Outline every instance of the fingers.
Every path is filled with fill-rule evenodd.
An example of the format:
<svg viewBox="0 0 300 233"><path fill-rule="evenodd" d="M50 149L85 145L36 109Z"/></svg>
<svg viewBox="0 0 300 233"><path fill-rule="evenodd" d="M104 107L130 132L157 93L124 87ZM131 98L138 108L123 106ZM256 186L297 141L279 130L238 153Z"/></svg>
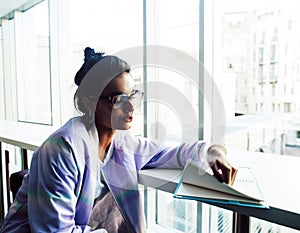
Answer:
<svg viewBox="0 0 300 233"><path fill-rule="evenodd" d="M221 173L220 173L219 169L216 164L215 162L211 167L212 171L213 171L213 175L217 178L219 182L223 183L223 179L224 180Z"/></svg>
<svg viewBox="0 0 300 233"><path fill-rule="evenodd" d="M225 147L221 145L211 145L207 151L208 156L207 160L212 170L215 177L221 182L223 182L229 185L233 184L237 173L237 169L231 166L229 162L226 157L227 151Z"/></svg>
<svg viewBox="0 0 300 233"><path fill-rule="evenodd" d="M232 185L234 182L236 175L237 171L238 170L233 167L229 165L219 162L221 161L216 160L214 164L211 167L212 170L215 177L221 182L223 182L229 185Z"/></svg>
<svg viewBox="0 0 300 233"><path fill-rule="evenodd" d="M239 170L233 167L230 168L232 168L232 172L230 173L232 173L231 178L231 183L232 181L231 186L234 182L238 171Z"/></svg>

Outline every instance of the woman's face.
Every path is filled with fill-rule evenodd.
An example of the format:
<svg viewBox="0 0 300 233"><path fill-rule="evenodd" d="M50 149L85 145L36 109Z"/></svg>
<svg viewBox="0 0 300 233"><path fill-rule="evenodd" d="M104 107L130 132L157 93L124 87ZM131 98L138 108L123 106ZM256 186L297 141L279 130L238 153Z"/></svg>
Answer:
<svg viewBox="0 0 300 233"><path fill-rule="evenodd" d="M128 95L128 96L132 94L133 89L133 80L131 76L127 72L123 72L122 74L112 80L106 87L101 94L96 108L95 121L97 126L104 127L110 129L126 130L131 128L131 123L132 125L134 107L130 101L126 101L119 105L113 105L112 100L109 100L109 97L113 97L122 94Z"/></svg>

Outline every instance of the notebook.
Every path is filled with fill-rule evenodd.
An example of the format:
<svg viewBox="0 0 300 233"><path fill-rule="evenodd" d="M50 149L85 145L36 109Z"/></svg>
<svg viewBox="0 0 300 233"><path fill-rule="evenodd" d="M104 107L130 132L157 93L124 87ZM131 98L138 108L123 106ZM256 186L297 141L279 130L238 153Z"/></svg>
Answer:
<svg viewBox="0 0 300 233"><path fill-rule="evenodd" d="M260 208L269 208L260 190L258 183L249 167L239 167L234 184L230 186L224 183L219 182L215 177L210 174L206 172L195 162L191 160L184 169L179 183L174 194L174 197L177 198L195 200L201 201L212 204L215 203L229 204L242 206L246 206Z"/></svg>

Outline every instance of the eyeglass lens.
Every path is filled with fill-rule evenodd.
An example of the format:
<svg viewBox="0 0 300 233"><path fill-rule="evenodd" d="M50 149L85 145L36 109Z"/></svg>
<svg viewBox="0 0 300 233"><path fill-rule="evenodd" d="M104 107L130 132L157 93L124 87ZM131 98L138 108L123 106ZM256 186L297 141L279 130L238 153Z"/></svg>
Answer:
<svg viewBox="0 0 300 233"><path fill-rule="evenodd" d="M135 106L139 105L142 99L143 95L143 93L139 91L135 91L132 95L128 95L124 94L114 96L112 99L112 104L113 102L114 107L119 107L123 104L129 101L131 101L132 105Z"/></svg>

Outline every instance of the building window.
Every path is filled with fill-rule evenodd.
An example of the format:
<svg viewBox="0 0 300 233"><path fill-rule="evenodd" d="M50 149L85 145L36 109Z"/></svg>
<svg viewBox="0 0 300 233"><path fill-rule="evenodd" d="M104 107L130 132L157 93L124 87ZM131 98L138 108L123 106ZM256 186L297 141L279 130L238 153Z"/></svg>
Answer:
<svg viewBox="0 0 300 233"><path fill-rule="evenodd" d="M270 83L277 83L278 75L278 64L277 62L275 63L270 63L269 68L270 73L268 74L270 75L269 78Z"/></svg>
<svg viewBox="0 0 300 233"><path fill-rule="evenodd" d="M259 49L259 64L264 64L264 48L262 47L260 48Z"/></svg>
<svg viewBox="0 0 300 233"><path fill-rule="evenodd" d="M278 40L278 31L276 27L273 32L273 36L272 40L273 42L277 42Z"/></svg>
<svg viewBox="0 0 300 233"><path fill-rule="evenodd" d="M276 94L276 86L274 84L272 87L272 95L275 96Z"/></svg>
<svg viewBox="0 0 300 233"><path fill-rule="evenodd" d="M274 62L277 61L277 46L278 45L274 44L270 46L270 62Z"/></svg>
<svg viewBox="0 0 300 233"><path fill-rule="evenodd" d="M296 70L296 78L299 82L300 78L300 58L297 59ZM300 48L299 49L300 51Z"/></svg>
<svg viewBox="0 0 300 233"><path fill-rule="evenodd" d="M261 45L265 44L266 40L266 32L264 31L261 36L260 44L263 44Z"/></svg>
<svg viewBox="0 0 300 233"><path fill-rule="evenodd" d="M259 83L264 83L266 78L265 75L265 68L263 64L260 64L258 68L258 77Z"/></svg>
<svg viewBox="0 0 300 233"><path fill-rule="evenodd" d="M259 83L264 83L266 78L265 56L265 51L264 47L260 47L262 48L259 48L259 56L258 61L259 59L258 74L258 79Z"/></svg>
<svg viewBox="0 0 300 233"><path fill-rule="evenodd" d="M288 23L288 30L291 30L292 28L292 20L289 20Z"/></svg>
<svg viewBox="0 0 300 233"><path fill-rule="evenodd" d="M291 112L291 103L284 103L284 113L288 113Z"/></svg>

